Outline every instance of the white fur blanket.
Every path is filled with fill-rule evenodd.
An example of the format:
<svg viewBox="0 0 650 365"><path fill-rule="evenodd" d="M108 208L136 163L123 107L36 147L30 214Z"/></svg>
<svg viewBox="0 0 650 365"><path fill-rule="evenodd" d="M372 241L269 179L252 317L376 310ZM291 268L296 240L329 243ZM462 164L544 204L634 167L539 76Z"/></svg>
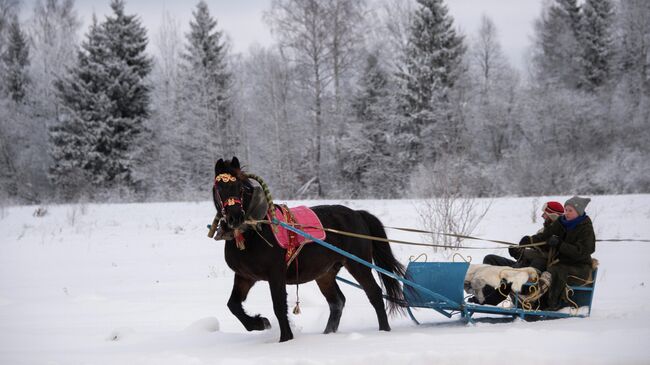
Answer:
<svg viewBox="0 0 650 365"><path fill-rule="evenodd" d="M475 295L481 304L485 301L482 291L483 287L488 285L494 288L499 288L502 279L511 284L511 289L517 293L521 291L523 285L527 282L537 280L538 274L537 270L531 267L519 268L513 268L505 266L495 266L483 264L471 264L465 276L464 285L466 291L470 294Z"/></svg>

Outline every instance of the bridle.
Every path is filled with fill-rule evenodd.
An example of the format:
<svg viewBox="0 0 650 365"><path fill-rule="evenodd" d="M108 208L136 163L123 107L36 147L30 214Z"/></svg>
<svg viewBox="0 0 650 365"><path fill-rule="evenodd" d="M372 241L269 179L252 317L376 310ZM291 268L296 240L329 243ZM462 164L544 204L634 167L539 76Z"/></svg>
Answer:
<svg viewBox="0 0 650 365"><path fill-rule="evenodd" d="M241 208L242 212L245 216L245 211L243 203L244 199L243 197L245 190L245 186L243 183L239 192L239 196L235 196L229 197L224 201L219 191L218 183L221 182L225 183L232 182L236 182L237 178L228 173L221 173L215 177L214 187L213 187L222 216L226 217L226 209L227 207L239 205Z"/></svg>

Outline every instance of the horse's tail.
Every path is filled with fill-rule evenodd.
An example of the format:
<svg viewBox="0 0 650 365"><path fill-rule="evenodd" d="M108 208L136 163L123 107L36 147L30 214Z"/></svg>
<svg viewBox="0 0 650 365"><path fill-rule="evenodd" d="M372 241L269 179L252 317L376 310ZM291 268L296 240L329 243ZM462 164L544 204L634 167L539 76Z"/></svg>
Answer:
<svg viewBox="0 0 650 365"><path fill-rule="evenodd" d="M405 268L394 256L388 242L372 240L372 254L374 263L381 268L402 277L405 275ZM387 275L380 273L380 277L382 284L386 291L388 298L388 308L390 314L404 311L402 307L405 303L403 291L399 281ZM387 236L382 223L377 217L366 211L359 210L359 212L368 226L371 236L386 239Z"/></svg>

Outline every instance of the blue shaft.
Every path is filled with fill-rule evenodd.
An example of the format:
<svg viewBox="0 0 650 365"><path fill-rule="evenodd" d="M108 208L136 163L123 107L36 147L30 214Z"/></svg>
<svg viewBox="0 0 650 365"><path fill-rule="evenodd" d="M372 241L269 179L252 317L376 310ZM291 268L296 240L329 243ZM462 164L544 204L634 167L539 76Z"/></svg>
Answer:
<svg viewBox="0 0 650 365"><path fill-rule="evenodd" d="M339 248L331 244L312 236L309 234L290 225L273 218L273 223L281 226L287 229L319 244L359 263L397 280L411 287L430 295L441 302L444 302L453 307L460 308L459 304L418 284L397 275L362 259Z"/></svg>

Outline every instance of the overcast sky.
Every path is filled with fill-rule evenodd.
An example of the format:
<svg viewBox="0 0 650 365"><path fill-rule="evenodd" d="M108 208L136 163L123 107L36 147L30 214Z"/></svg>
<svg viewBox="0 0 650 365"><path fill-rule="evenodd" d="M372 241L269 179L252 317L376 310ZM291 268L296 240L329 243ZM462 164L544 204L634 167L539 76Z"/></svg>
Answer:
<svg viewBox="0 0 650 365"><path fill-rule="evenodd" d="M488 15L496 24L503 49L513 64L521 70L524 66L524 55L530 43L534 19L539 15L541 6L543 0L446 0L448 6L457 26L468 36L472 36L476 33L482 13ZM270 0L206 0L212 15L217 18L219 28L225 30L231 40L234 52L245 52L253 42L265 45L273 42L269 29L262 20L262 13L270 8ZM164 12L168 12L178 19L184 34L186 31L197 1L145 0L126 0L126 14L138 13L149 32L150 39L157 32ZM110 14L109 0L76 0L76 7L78 14L83 20L82 32L86 33L93 11L101 21L106 14ZM22 15L30 15L35 0L27 0Z"/></svg>

